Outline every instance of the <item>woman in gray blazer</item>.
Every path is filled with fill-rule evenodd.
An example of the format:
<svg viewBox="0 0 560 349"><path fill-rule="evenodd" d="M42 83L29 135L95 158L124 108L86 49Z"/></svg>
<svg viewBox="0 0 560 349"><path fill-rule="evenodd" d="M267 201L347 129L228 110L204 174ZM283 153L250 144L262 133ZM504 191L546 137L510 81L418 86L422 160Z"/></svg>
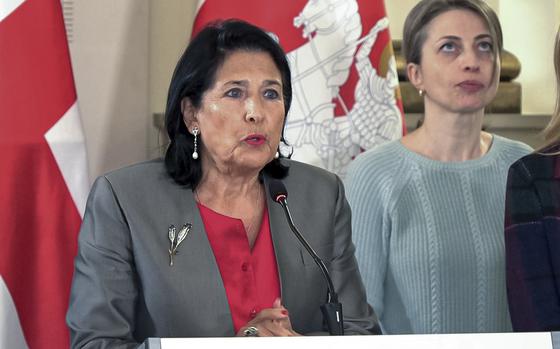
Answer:
<svg viewBox="0 0 560 349"><path fill-rule="evenodd" d="M302 233L326 264L343 307L346 334L367 334L377 331L377 319L367 304L351 241L350 211L338 176L315 167L289 160L279 152L279 142L284 142L283 129L291 101L290 70L283 50L267 33L245 22L231 20L207 26L194 38L177 64L170 86L166 114L166 125L170 140L165 159L142 163L112 172L97 179L91 191L80 235L67 321L70 328L73 347L103 348L110 347L135 347L148 337L249 336L287 336L325 332L320 307L327 297L327 287L319 269L291 232L281 207L266 194L270 179L281 179L289 192L292 215Z"/></svg>

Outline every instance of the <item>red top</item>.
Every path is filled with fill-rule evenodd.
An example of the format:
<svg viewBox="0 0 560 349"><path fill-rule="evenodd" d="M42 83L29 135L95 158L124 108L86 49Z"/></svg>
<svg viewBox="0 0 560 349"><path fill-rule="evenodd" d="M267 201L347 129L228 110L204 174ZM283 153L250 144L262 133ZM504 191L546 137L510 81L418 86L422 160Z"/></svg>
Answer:
<svg viewBox="0 0 560 349"><path fill-rule="evenodd" d="M262 309L271 308L274 300L280 296L280 287L276 260L271 235L267 207L265 206L263 217L260 229L252 249L250 248L246 232L243 223L240 219L225 216L210 209L198 203L198 205L208 238L218 265L226 292L234 326L236 333Z"/></svg>

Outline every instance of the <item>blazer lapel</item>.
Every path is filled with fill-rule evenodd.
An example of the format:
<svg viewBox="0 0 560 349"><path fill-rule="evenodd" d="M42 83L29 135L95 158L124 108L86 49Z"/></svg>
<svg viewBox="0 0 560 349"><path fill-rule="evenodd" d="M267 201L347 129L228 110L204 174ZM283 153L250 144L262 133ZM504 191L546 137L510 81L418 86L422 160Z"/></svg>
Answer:
<svg viewBox="0 0 560 349"><path fill-rule="evenodd" d="M208 331L215 335L219 333L225 336L231 336L235 334L229 304L219 269L214 255L197 205L191 190L184 190L183 199L184 206L179 214L183 216L186 222L192 222L192 228L188 236L179 247L180 253L174 259L176 269L185 272L183 279L187 288L201 293L190 295L197 304L205 309L199 309L195 312L199 318L200 323L205 323L209 326ZM208 301L198 303L197 299L204 299ZM190 278L190 274L198 274L197 277ZM201 280L201 282L193 284L192 280ZM216 324L216 316L220 320Z"/></svg>
<svg viewBox="0 0 560 349"><path fill-rule="evenodd" d="M303 262L299 242L290 229L282 207L267 194L267 202L269 215L270 227L278 269L280 279L282 304L291 312L293 318L298 318L297 314L298 309L302 309L303 295L305 292L305 282L302 271L303 267ZM267 193L268 193L269 178L265 174L264 181Z"/></svg>

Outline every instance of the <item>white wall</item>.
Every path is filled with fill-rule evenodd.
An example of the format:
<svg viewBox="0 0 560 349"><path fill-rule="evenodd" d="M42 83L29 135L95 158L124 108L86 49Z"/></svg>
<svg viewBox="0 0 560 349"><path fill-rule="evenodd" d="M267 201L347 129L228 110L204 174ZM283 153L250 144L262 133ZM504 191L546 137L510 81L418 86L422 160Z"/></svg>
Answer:
<svg viewBox="0 0 560 349"><path fill-rule="evenodd" d="M147 155L148 134L152 131L148 106L148 60L149 54L148 0L75 0L73 38L70 48L79 104L85 133L91 179L108 170L145 159Z"/></svg>
<svg viewBox="0 0 560 349"><path fill-rule="evenodd" d="M90 174L91 179L106 171L155 156L158 152L159 139L152 122L152 114L164 112L167 89L173 68L190 35L197 0L74 0L75 15L73 35L74 41L70 46L79 100L89 154ZM522 65L522 73L519 79L523 87L523 114L551 113L554 101L554 83L552 57L553 38L560 19L560 0L487 0L489 4L499 13L504 29L505 47L520 58ZM407 13L419 0L385 0L393 38L402 38L402 26Z"/></svg>
<svg viewBox="0 0 560 349"><path fill-rule="evenodd" d="M558 0L521 1L517 0L500 0L500 16L504 33L504 46L518 57L522 64L522 70L520 75L516 80L522 84L522 105L524 114L548 114L553 110L555 101L555 78L553 66L553 55L554 41L559 19L557 12L559 4Z"/></svg>
<svg viewBox="0 0 560 349"><path fill-rule="evenodd" d="M150 79L150 109L151 113L164 111L169 83L173 70L181 54L189 41L197 2L196 0L151 0L150 5L150 69L149 73Z"/></svg>
<svg viewBox="0 0 560 349"><path fill-rule="evenodd" d="M402 39L402 31L404 22L406 17L408 13L418 2L418 0L398 0L396 1L390 0L385 2L385 6L390 23L390 27L391 35L393 39Z"/></svg>

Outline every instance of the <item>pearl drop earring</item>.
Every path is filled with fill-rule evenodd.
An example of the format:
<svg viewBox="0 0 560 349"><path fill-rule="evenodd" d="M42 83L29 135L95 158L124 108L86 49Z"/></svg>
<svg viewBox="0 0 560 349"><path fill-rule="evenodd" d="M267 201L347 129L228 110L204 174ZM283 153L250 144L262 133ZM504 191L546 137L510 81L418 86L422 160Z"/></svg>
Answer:
<svg viewBox="0 0 560 349"><path fill-rule="evenodd" d="M199 131L198 127L195 126L192 130L192 133L194 137L194 150L192 154L192 158L195 160L197 160L199 156L198 152L197 151L197 138Z"/></svg>

